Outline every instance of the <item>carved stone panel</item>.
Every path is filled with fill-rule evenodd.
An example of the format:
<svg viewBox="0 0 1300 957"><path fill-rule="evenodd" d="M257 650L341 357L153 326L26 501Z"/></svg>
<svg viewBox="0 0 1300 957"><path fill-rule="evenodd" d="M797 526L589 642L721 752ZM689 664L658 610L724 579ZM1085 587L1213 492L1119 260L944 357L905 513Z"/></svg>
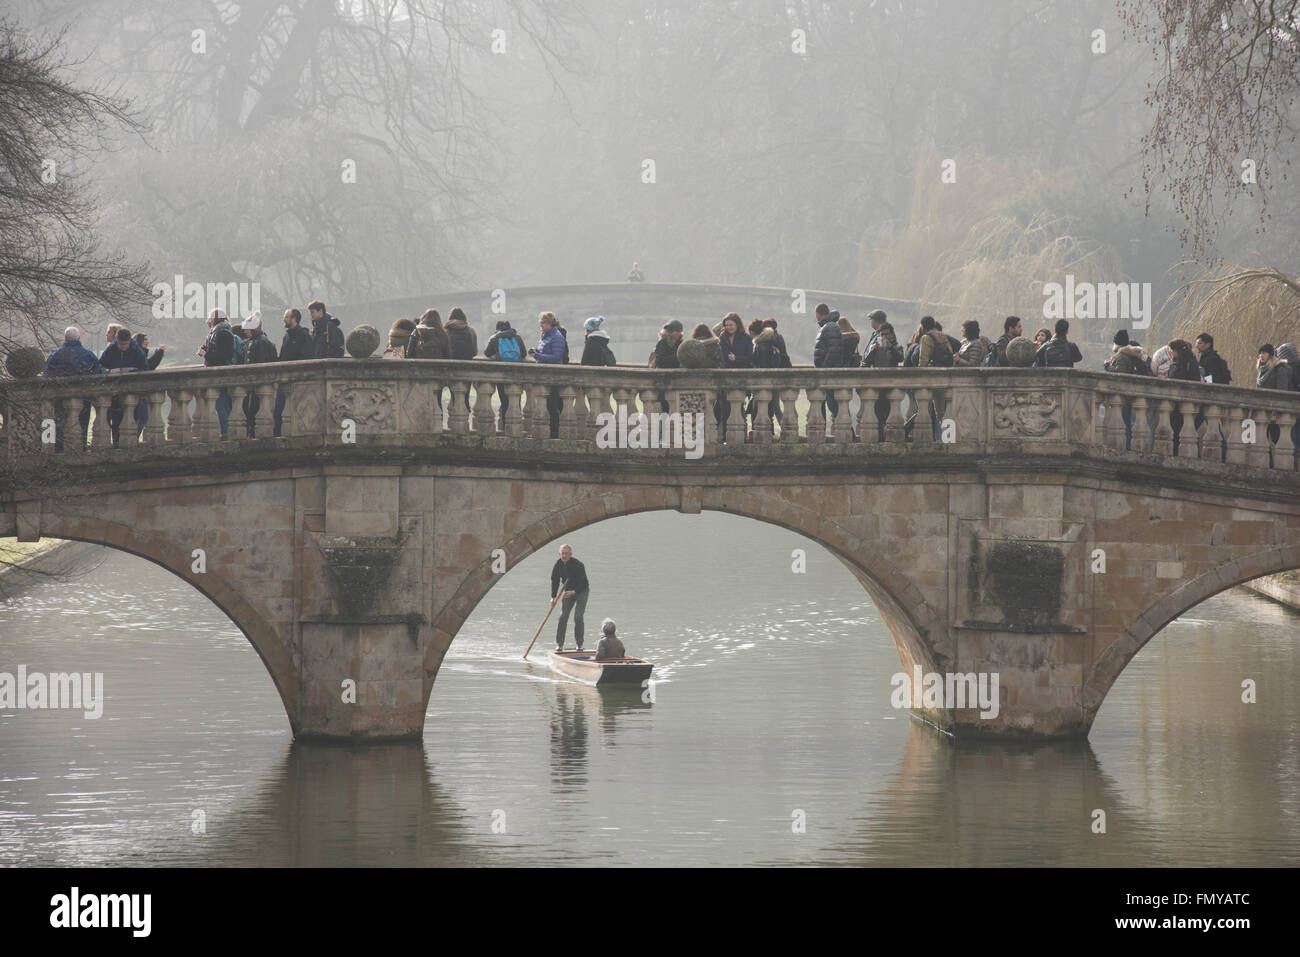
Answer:
<svg viewBox="0 0 1300 957"><path fill-rule="evenodd" d="M332 384L329 404L331 424L340 429L343 419L352 419L356 424L358 433L374 434L384 432L396 432L396 404L393 384L372 385Z"/></svg>
<svg viewBox="0 0 1300 957"><path fill-rule="evenodd" d="M1030 392L1005 391L993 393L991 397L992 433L994 437L1039 438L1060 438L1064 435L1062 419L1062 394L1057 391L1034 391Z"/></svg>
<svg viewBox="0 0 1300 957"><path fill-rule="evenodd" d="M708 396L706 392L700 391L681 391L674 393L677 400L672 410L685 414L702 413L708 413Z"/></svg>

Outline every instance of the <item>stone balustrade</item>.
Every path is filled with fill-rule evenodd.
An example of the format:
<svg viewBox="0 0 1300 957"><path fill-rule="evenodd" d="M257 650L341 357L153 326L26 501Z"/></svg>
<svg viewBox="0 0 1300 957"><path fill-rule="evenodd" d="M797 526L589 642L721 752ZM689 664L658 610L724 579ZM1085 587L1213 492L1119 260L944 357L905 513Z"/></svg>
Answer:
<svg viewBox="0 0 1300 957"><path fill-rule="evenodd" d="M83 458L146 455L153 446L240 444L255 446L410 445L505 440L554 448L599 450L602 424L635 421L637 412L693 413L703 416L703 455L808 455L808 445L842 447L833 454L866 456L933 452L1084 454L1185 468L1188 460L1294 473L1297 459L1291 432L1300 414L1300 394L1070 370L1034 369L911 369L659 370L628 366L606 368L466 361L399 361L342 359L207 369L199 367L71 378L0 381L0 448L9 460L51 455ZM228 435L221 437L215 406L224 389L232 402ZM272 415L278 390L285 393L282 437L273 437ZM258 397L253 439L248 438L243 398ZM118 447L112 446L108 414L117 408L123 413ZM78 419L88 401L94 412L85 448ZM558 412L558 435L552 439L548 403ZM136 407L147 410L147 422L137 436ZM501 393L506 398L506 414L498 416ZM51 435L64 439L58 452Z"/></svg>

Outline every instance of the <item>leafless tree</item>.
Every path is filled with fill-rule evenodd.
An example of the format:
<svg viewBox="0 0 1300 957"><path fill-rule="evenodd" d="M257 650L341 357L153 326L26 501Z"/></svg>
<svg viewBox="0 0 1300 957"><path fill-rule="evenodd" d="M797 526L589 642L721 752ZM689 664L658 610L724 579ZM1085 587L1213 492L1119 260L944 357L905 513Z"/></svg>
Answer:
<svg viewBox="0 0 1300 957"><path fill-rule="evenodd" d="M1283 149L1295 141L1294 108L1300 87L1300 0L1119 0L1120 15L1130 32L1149 44L1160 65L1148 88L1146 102L1155 115L1142 140L1144 150L1143 179L1148 198L1158 191L1166 193L1183 220L1179 238L1200 253L1212 244L1217 227L1241 200L1251 196L1263 223L1270 191L1281 191L1291 161Z"/></svg>
<svg viewBox="0 0 1300 957"><path fill-rule="evenodd" d="M98 202L76 173L79 162L104 145L111 132L140 129L123 101L103 91L80 88L64 79L60 37L36 38L9 21L0 21L0 353L20 343L48 343L61 335L62 328L89 310L115 316L147 295L143 267L104 250L95 233Z"/></svg>

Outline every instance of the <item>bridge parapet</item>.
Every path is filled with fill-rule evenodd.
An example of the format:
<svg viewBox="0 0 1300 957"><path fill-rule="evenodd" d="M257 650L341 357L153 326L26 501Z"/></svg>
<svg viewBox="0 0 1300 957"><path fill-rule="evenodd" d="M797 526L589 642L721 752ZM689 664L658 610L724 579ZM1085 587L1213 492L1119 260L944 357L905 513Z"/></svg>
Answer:
<svg viewBox="0 0 1300 957"><path fill-rule="evenodd" d="M746 456L755 461L813 454L813 447L824 447L828 456L860 459L920 453L1039 454L1127 459L1149 466L1296 473L1292 429L1300 415L1300 396L1292 393L1058 369L915 369L657 370L638 367L511 365L485 361L343 359L221 368L193 367L118 375L0 382L0 447L11 468L32 467L48 456L81 461L126 460L178 445L197 455L202 447L327 447L348 445L437 446L471 436L520 443L516 449L615 448L652 455L693 443L699 456ZM283 437L272 437L271 420L278 390L285 394ZM216 406L224 391L231 401L229 436L221 437ZM86 402L95 410L86 448L78 419ZM114 448L108 420L121 411L120 443ZM137 406L148 418L139 435L134 424ZM662 413L657 421L637 427L642 413ZM246 397L257 397L249 416L242 407ZM59 453L53 439L70 437Z"/></svg>

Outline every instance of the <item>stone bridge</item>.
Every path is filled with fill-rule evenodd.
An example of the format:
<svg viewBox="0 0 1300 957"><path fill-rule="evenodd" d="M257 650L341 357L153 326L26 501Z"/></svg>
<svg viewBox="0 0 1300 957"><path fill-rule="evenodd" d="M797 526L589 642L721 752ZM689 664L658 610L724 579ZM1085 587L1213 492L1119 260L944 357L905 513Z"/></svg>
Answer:
<svg viewBox="0 0 1300 957"><path fill-rule="evenodd" d="M166 567L212 599L243 632L268 667L296 735L332 738L418 737L441 662L460 627L501 574L493 552L510 566L587 524L646 510L726 511L791 529L828 548L854 573L887 621L905 672L998 674L1001 709L993 720L948 701L915 710L958 735L1083 737L1123 667L1165 624L1216 592L1251 578L1300 566L1300 484L1290 432L1300 410L1295 394L1065 370L979 369L700 371L345 359L0 383L0 536L84 540L135 553ZM698 458L682 448L610 448L608 419L665 409L704 421ZM230 438L222 440L213 408L223 388L235 401ZM277 387L287 394L284 437L270 438L269 413ZM246 394L261 397L255 438L247 439L239 404ZM121 447L112 447L106 420L114 401L127 410ZM84 399L95 408L87 448L76 420ZM141 403L150 417L137 442L130 410ZM494 412L499 387L509 402L503 423ZM548 396L557 410L558 438L550 438ZM744 418L746 390L757 396L754 420ZM827 391L837 397L839 414L822 414ZM357 683L355 704L340 692L348 678Z"/></svg>

